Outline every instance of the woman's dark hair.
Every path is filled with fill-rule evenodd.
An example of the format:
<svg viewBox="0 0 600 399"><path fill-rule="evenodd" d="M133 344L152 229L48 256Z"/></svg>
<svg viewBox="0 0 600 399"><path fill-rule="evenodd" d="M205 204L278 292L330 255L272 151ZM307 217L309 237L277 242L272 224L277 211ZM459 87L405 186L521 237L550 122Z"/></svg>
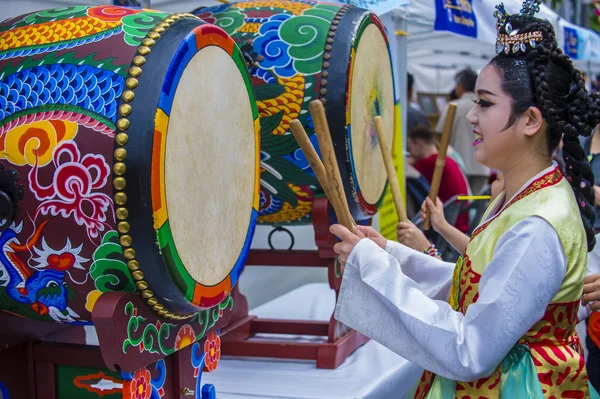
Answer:
<svg viewBox="0 0 600 399"><path fill-rule="evenodd" d="M600 123L600 103L597 95L588 93L581 73L574 68L569 58L557 45L553 27L548 21L519 15L513 15L508 18L512 31L517 30L519 35L531 32L541 32L543 39L532 46L528 44L526 52L518 51L501 52L491 62L502 74L502 89L513 98L512 112L507 126L511 126L522 113L532 106L537 107L541 112L547 127L546 135L548 153L553 154L563 136L563 158L565 162L565 174L574 192L580 211L587 238L588 251L592 250L595 244L594 228L595 214L593 207L594 199L594 175L579 141L579 135L590 136L595 126ZM500 29L499 34L508 34L504 24Z"/></svg>

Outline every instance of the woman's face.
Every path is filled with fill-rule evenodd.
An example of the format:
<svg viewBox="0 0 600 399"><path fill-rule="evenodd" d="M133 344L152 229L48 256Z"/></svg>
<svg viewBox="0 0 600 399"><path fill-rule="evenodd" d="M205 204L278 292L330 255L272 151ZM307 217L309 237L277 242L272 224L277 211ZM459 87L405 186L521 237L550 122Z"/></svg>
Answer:
<svg viewBox="0 0 600 399"><path fill-rule="evenodd" d="M512 98L502 90L502 77L497 67L489 63L479 74L476 85L476 91L477 97L475 105L467 115L467 119L473 126L475 154L474 156L476 161L488 167L503 170L515 164L523 153L525 135L519 133L519 118L512 125L507 127L512 111Z"/></svg>

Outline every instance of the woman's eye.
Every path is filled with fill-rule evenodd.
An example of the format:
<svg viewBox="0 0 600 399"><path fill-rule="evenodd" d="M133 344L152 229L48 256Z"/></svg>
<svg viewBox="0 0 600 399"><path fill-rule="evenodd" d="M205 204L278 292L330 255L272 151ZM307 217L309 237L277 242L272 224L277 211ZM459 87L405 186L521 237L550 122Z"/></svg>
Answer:
<svg viewBox="0 0 600 399"><path fill-rule="evenodd" d="M474 101L475 103L476 104L483 108L485 108L489 107L493 105L493 103L491 103L482 99L481 99L477 101Z"/></svg>

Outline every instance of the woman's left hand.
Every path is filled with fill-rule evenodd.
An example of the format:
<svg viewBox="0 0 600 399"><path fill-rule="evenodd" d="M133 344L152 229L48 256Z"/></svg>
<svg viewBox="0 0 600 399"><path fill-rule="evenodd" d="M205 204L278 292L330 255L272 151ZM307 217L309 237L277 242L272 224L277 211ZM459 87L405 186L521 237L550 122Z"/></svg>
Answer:
<svg viewBox="0 0 600 399"><path fill-rule="evenodd" d="M359 229L355 229L356 234L350 231L345 227L339 224L335 224L330 227L330 232L341 240L341 242L335 244L333 247L334 252L338 255L338 261L340 265L340 270L343 272L346 262L349 256L353 249L360 240L365 237Z"/></svg>

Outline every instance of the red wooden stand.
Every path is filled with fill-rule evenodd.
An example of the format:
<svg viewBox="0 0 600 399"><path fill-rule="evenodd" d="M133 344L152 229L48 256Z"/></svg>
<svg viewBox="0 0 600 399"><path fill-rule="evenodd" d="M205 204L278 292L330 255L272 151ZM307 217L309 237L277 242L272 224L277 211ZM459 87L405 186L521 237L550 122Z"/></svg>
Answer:
<svg viewBox="0 0 600 399"><path fill-rule="evenodd" d="M346 358L369 339L340 323L331 316L329 321L315 321L280 319L263 319L248 314L247 300L237 300L232 319L229 325L221 331L222 355L316 360L317 368L334 369L341 365ZM336 255L332 250L337 238L329 233L329 227L334 222L328 200L324 197L315 199L313 203L313 222L317 250L251 250L246 265L323 267L327 268L330 287L335 291L337 299L341 283L341 274L336 261ZM257 334L273 334L328 337L325 342L317 343L268 340L251 340Z"/></svg>

